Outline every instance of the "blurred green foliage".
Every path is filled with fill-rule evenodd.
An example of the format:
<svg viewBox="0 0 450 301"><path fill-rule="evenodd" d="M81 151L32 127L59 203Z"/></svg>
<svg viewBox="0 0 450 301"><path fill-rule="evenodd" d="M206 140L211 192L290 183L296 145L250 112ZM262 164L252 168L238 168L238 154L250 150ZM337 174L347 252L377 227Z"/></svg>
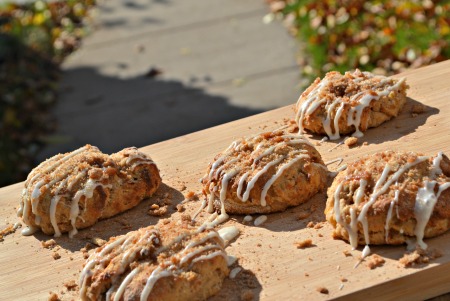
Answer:
<svg viewBox="0 0 450 301"><path fill-rule="evenodd" d="M403 71L408 68L413 68L441 61L450 58L450 1L388 0L369 1L355 0L268 0L274 15L281 15L291 32L303 42L302 56L299 60L304 74L308 75L310 79L322 75L331 70L345 71L356 68L380 74L389 75Z"/></svg>
<svg viewBox="0 0 450 301"><path fill-rule="evenodd" d="M69 54L79 46L81 38L86 34L85 20L88 16L88 12L95 4L95 0L70 0L66 1L32 1L22 5L0 2L0 186L4 186L24 179L30 170L35 164L34 159L37 153L43 145L46 135L50 134L55 128L55 121L50 112L57 99L57 82L59 75L59 63Z"/></svg>

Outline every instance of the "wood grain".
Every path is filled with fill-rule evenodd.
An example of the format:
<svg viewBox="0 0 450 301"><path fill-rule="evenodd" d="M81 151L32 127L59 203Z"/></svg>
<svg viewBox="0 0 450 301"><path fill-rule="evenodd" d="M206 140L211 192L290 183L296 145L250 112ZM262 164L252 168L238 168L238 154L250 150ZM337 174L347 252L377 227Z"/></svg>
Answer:
<svg viewBox="0 0 450 301"><path fill-rule="evenodd" d="M443 250L443 256L426 265L403 269L397 261L405 253L405 247L372 247L372 251L387 260L382 267L370 270L364 262L354 269L362 249L352 251L348 243L330 238L331 228L324 221L323 209L326 195L321 193L305 204L277 214L269 215L266 223L258 227L242 223L242 216L234 216L224 225L236 225L241 231L241 236L227 248L228 253L239 258L239 264L246 271L240 273L235 280L227 280L221 293L213 299L239 300L242 292L249 288L261 300L318 300L335 298L349 300L371 299L390 300L406 299L417 300L434 297L450 291L450 239L449 233L426 241L431 247ZM158 219L147 215L149 204L169 193L174 206L184 199L183 195L188 191L198 192L201 188L198 180L203 174L209 161L235 138L280 127L284 119L293 117L293 107L289 106L142 148L147 153L157 162L162 174L164 185L155 197L144 202L136 208L117 217L102 221L90 229L82 230L72 241L66 237L57 238L61 259L55 260L51 257L54 250L43 249L41 242L51 238L42 234L26 237L21 236L19 231L5 238L0 244L0 300L47 300L49 291L57 292L62 299L69 300L77 296L62 285L66 281L76 279L84 261L80 249L93 237L97 236L105 239L144 226L156 223ZM439 151L450 154L450 108L447 104L450 98L450 60L442 63L404 73L410 86L408 102L399 117L367 132L356 147L350 149L344 145L329 151L338 142L326 142L317 147L326 161L340 157L349 162L363 155L387 149L420 151L431 155ZM0 189L0 226L18 221L15 215L23 182ZM411 105L421 103L427 106L426 112L413 117L411 113ZM306 249L297 249L294 243L305 239L312 239L314 246ZM199 206L198 200L184 204L188 213L194 212ZM301 212L315 207L315 211L309 218L298 220ZM178 218L180 214L171 205L170 210L172 218ZM247 287L239 283L243 276L252 284ZM316 290L320 287L328 288L328 294L321 294ZM316 229L306 226L310 222L320 225ZM314 144L320 141L320 137L310 136ZM353 256L345 256L343 251L349 251Z"/></svg>

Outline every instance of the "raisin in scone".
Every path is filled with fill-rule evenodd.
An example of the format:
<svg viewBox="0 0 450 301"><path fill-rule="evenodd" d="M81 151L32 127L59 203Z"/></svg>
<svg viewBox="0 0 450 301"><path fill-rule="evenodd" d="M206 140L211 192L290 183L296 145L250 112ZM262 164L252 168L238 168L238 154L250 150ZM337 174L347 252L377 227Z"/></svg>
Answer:
<svg viewBox="0 0 450 301"><path fill-rule="evenodd" d="M206 198L210 212L215 208L220 209L222 216L225 212L240 214L268 213L282 211L291 206L296 206L308 200L318 192L326 187L328 170L324 164L320 155L313 145L302 135L293 134L280 130L264 133L248 138L243 138L235 141L225 150L216 156L214 161L210 163L205 176L202 180L203 186L203 192Z"/></svg>
<svg viewBox="0 0 450 301"><path fill-rule="evenodd" d="M158 168L148 156L134 148L127 148L117 153L110 155L104 154L96 147L87 145L72 152L64 154L59 154L43 162L31 171L26 180L18 213L28 227L21 232L25 235L31 234L40 228L45 234L58 236L67 231L71 237L77 233L77 229L89 227L101 219L110 217L135 206L145 198L150 197L157 189L161 182Z"/></svg>
<svg viewBox="0 0 450 301"><path fill-rule="evenodd" d="M398 80L361 71L357 69L353 72L347 72L343 75L335 71L330 72L322 79L317 78L301 95L296 104L296 119L301 134L306 130L317 134L326 135L332 140L340 138L341 134L353 133L354 137L361 137L363 132L372 127L376 127L388 120L398 115L400 110L406 102L406 91L408 87L404 78Z"/></svg>
<svg viewBox="0 0 450 301"><path fill-rule="evenodd" d="M350 242L353 247L365 244L396 244L409 243L415 240L419 247L426 249L427 245L423 242L424 238L433 237L448 231L450 224L450 161L442 152L435 156L427 156L413 152L404 152L386 151L366 156L348 165L347 169L337 175L332 185L328 190L328 198L325 211L327 220L334 226L334 237L344 239Z"/></svg>
<svg viewBox="0 0 450 301"><path fill-rule="evenodd" d="M216 231L195 229L186 222L175 223L165 220L155 226L151 226L130 232L125 235L112 238L109 242L99 248L88 258L79 280L80 296L81 300L163 300L172 300L176 301L189 300L205 300L219 291L223 281L229 272L223 240Z"/></svg>

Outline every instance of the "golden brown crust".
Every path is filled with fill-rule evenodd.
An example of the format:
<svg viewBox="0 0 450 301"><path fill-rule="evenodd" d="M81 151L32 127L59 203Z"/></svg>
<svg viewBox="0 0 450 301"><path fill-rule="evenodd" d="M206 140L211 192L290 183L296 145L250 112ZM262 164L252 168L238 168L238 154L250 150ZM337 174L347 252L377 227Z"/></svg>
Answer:
<svg viewBox="0 0 450 301"><path fill-rule="evenodd" d="M209 164L206 175L202 180L204 187L203 192L210 202L216 199L215 206L219 208L223 202L226 212L241 214L266 213L281 211L290 206L295 206L304 202L326 186L328 172L317 150L303 136L289 133L280 130L261 134L250 138L237 140L226 150L215 157L215 161Z"/></svg>
<svg viewBox="0 0 450 301"><path fill-rule="evenodd" d="M386 151L364 157L348 165L347 169L337 175L328 191L328 198L325 212L327 220L336 228L332 236L350 241L354 247L358 244L400 244L417 239L418 247L427 248L422 239L438 235L448 230L450 226L450 188L450 174L447 168L450 161L446 156L441 153L433 157L424 156L413 152L402 152ZM367 220L368 240L364 231L364 224Z"/></svg>
<svg viewBox="0 0 450 301"><path fill-rule="evenodd" d="M218 292L221 287L223 280L228 274L227 258L222 240L216 231L210 230L200 232L184 222L177 223L172 221L140 229L118 237L113 238L106 244L94 252L87 261L80 278L80 296L82 300L112 300L116 297L122 300L204 300Z"/></svg>
<svg viewBox="0 0 450 301"><path fill-rule="evenodd" d="M48 235L54 234L58 236L62 233L67 232L76 233L76 229L85 228L94 224L97 220L110 217L133 207L145 198L151 196L156 190L161 182L158 168L150 158L135 148L127 148L110 156L102 153L94 146L87 145L71 153L59 154L43 162L31 171L25 183L19 213L23 217L23 221L32 229L40 229Z"/></svg>
<svg viewBox="0 0 450 301"><path fill-rule="evenodd" d="M330 72L321 80L317 78L314 83L302 93L296 105L296 120L301 131L305 129L318 134L327 135L332 139L338 139L341 134L354 133L359 138L368 128L377 126L397 115L406 101L406 91L408 87L403 78L398 80L380 76L376 76L368 72L362 72L358 70L351 72L347 72L343 75L336 71Z"/></svg>

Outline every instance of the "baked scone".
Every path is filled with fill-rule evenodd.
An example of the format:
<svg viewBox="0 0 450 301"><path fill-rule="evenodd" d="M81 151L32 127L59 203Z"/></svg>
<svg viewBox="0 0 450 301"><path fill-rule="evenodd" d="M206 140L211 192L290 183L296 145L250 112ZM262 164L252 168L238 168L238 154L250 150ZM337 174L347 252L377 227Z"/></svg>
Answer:
<svg viewBox="0 0 450 301"><path fill-rule="evenodd" d="M155 226L151 226L130 232L125 235L112 238L108 243L99 248L88 258L79 280L80 296L82 300L178 300L204 300L218 292L224 279L229 273L226 254L223 241L215 230L206 230L202 231L189 226L187 222L178 223L165 220Z"/></svg>
<svg viewBox="0 0 450 301"><path fill-rule="evenodd" d="M288 207L298 205L306 201L319 191L326 187L328 171L315 147L302 135L292 134L282 130L264 133L248 138L243 138L235 141L224 151L216 156L213 162L209 164L206 175L202 180L204 194L208 203L209 212L213 212L213 207L220 208L223 216L225 212L241 214L268 213L282 211Z"/></svg>
<svg viewBox="0 0 450 301"><path fill-rule="evenodd" d="M75 235L78 229L89 227L101 219L110 217L135 206L145 198L150 197L157 189L161 182L158 168L148 156L134 148L127 148L110 156L103 153L95 146L87 145L72 152L64 154L59 154L43 162L31 171L26 180L18 213L28 227L21 232L25 235L30 235L40 228L45 234L59 236L65 232L69 232L69 236Z"/></svg>
<svg viewBox="0 0 450 301"><path fill-rule="evenodd" d="M450 173L450 160L442 153L432 157L412 152L404 152L386 151L366 156L348 165L347 169L338 173L331 186L328 190L328 198L325 211L327 220L334 226L334 237L344 239L350 242L353 247L364 244L398 244L416 242L423 250L428 246L423 242L423 238L433 237L443 233L449 229L450 215Z"/></svg>
<svg viewBox="0 0 450 301"><path fill-rule="evenodd" d="M361 71L357 69L353 72L347 72L343 75L335 71L329 72L321 81L318 77L301 95L296 104L296 121L300 129L300 133L304 133L305 129L317 134L326 135L332 140L339 139L341 134L353 133L354 137L362 137L364 132L369 128L378 126L393 117L397 116L406 101L406 91L408 87L404 78L398 80Z"/></svg>

